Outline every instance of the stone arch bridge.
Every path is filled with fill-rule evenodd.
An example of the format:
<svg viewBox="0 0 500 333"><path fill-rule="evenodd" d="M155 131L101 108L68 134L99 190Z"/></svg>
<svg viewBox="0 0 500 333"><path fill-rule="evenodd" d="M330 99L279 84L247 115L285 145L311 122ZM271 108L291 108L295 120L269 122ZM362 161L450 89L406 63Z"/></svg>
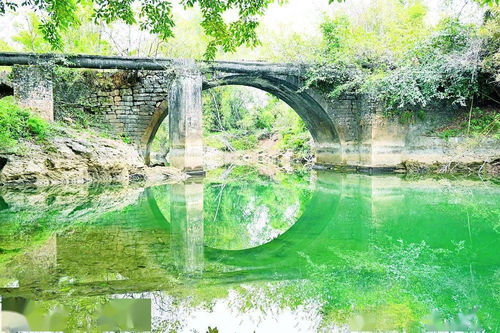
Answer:
<svg viewBox="0 0 500 333"><path fill-rule="evenodd" d="M109 78L106 84L89 84L83 93L88 107L98 109L105 119L119 133L127 137L141 149L147 164L149 161L149 148L159 126L165 117L169 116L170 164L188 171L200 171L203 167L202 106L201 96L204 89L225 85L240 85L258 88L277 96L295 110L304 121L315 142L317 165L343 165L361 167L369 167L400 164L402 142L387 139L380 132L392 132L390 126L383 122L375 104L363 96L346 95L335 100L330 99L325 93L305 85L306 66L299 64L284 64L242 61L238 62L219 61L211 62L198 62L186 60L75 55L0 53L0 66L14 66L11 77L12 91L22 105L37 110L43 118L52 120L59 115L57 101L71 96L72 92L59 87L55 82L50 69L57 65L73 68L83 68L115 71L100 71L100 75Z"/></svg>

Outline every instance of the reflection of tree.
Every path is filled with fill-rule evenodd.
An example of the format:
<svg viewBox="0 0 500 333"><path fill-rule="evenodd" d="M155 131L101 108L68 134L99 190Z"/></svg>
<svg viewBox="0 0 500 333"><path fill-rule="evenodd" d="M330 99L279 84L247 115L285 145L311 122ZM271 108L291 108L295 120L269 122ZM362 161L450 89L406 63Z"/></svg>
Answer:
<svg viewBox="0 0 500 333"><path fill-rule="evenodd" d="M256 175L246 174L243 180L237 169L232 176L241 178L236 182L230 180L226 182L207 184L204 194L205 230L205 244L210 247L224 249L240 249L252 247L268 242L284 232L291 227L302 213L311 193L305 186L290 186L291 184L281 184L270 182L262 183ZM296 176L294 181L304 185L308 183L305 179Z"/></svg>

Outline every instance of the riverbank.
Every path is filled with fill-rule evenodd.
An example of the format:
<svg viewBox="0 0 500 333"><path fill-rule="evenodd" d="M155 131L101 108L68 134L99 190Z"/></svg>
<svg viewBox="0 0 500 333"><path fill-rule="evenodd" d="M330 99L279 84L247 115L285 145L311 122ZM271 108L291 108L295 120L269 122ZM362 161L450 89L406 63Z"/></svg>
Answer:
<svg viewBox="0 0 500 333"><path fill-rule="evenodd" d="M182 180L187 176L179 170L169 167L147 167L139 153L135 147L122 141L105 137L87 130L79 130L66 127L58 129L57 134L53 135L42 140L22 140L18 142L15 149L0 151L0 185L47 185L94 182L126 182L135 180L158 181L168 178Z"/></svg>
<svg viewBox="0 0 500 333"><path fill-rule="evenodd" d="M141 156L134 146L119 140L106 138L90 131L62 128L58 134L39 142L27 140L20 142L15 152L0 152L0 185L16 186L31 185L35 186L95 182L126 182L141 181L156 183L167 180L180 181L190 177L180 170L167 166L158 165L151 167L145 165ZM312 161L305 163L294 155L292 151L284 151L274 148L267 142L251 150L230 152L209 148L205 149L205 169L210 170L222 167L247 165L256 168L261 174L272 175L281 172L291 172L299 167L307 169L318 167L344 172L429 174L460 175L490 178L498 178L500 174L500 161L499 150L491 149L487 150L483 147L498 144L495 140L488 140L474 147L466 140L449 140L446 145L454 152L458 151L458 147L472 147L471 149L462 148L463 154L444 153L439 145L431 146L434 153L429 153L418 160L407 160L400 164L392 166L373 168L369 166L357 167L347 166L325 167L315 165Z"/></svg>
<svg viewBox="0 0 500 333"><path fill-rule="evenodd" d="M388 173L460 175L494 178L500 177L500 140L494 137L482 136L441 138L443 137L428 135L430 136L415 136L413 142L407 144L409 154L401 154L402 163L373 166L369 165L326 165L316 164L313 155L306 157L302 154L298 154L292 150L281 149L279 140L260 140L254 149L230 151L205 147L205 169L211 169L231 165L251 165L261 170L265 174L273 173L277 170L290 171L298 167L324 169L342 172L366 173L371 174Z"/></svg>

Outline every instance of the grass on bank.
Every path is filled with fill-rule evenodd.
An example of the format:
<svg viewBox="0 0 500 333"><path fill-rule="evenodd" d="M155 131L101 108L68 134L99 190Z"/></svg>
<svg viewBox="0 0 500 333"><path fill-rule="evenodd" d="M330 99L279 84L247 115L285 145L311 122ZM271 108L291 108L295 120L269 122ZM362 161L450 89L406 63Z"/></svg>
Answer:
<svg viewBox="0 0 500 333"><path fill-rule="evenodd" d="M440 129L436 130L436 135L441 138L446 140L452 137L485 137L487 136L496 139L500 139L500 110L493 108L486 109L475 107L470 114L471 115L465 114L454 123Z"/></svg>
<svg viewBox="0 0 500 333"><path fill-rule="evenodd" d="M96 136L116 140L120 140L126 143L130 143L130 139L122 135L112 133L110 128L98 123L97 119L91 115L84 115L83 112L75 113L70 122L57 122L51 123L43 119L28 109L19 106L13 96L8 96L0 99L0 153L9 153L24 154L23 150L25 147L21 142L28 141L40 144L49 144L49 139L54 136L60 134L68 135L65 130L67 128L72 128L78 132L84 131Z"/></svg>
<svg viewBox="0 0 500 333"><path fill-rule="evenodd" d="M37 142L41 142L45 140L51 131L51 127L49 123L33 113L29 110L20 107L12 96L8 96L0 99L0 151L5 151L10 152L18 148L19 141L24 140L29 140Z"/></svg>

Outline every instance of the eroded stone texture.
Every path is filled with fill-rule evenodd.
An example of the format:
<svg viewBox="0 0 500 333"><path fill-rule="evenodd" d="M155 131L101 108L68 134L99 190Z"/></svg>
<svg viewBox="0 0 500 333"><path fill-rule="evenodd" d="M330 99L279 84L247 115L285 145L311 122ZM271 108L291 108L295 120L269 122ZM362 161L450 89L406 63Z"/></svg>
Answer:
<svg viewBox="0 0 500 333"><path fill-rule="evenodd" d="M19 185L24 184L45 185L67 183L83 183L89 181L116 181L125 182L129 180L133 174L141 172L144 166L141 156L133 147L122 142L91 135L87 133L71 132L66 132L66 136L59 136L50 140L50 151L43 146L29 142L24 143L27 154L23 155L7 154L0 153L0 185Z"/></svg>
<svg viewBox="0 0 500 333"><path fill-rule="evenodd" d="M13 77L14 95L20 106L32 109L42 118L49 121L54 121L54 100L53 89L52 72L46 68L38 66L15 66L13 70Z"/></svg>

